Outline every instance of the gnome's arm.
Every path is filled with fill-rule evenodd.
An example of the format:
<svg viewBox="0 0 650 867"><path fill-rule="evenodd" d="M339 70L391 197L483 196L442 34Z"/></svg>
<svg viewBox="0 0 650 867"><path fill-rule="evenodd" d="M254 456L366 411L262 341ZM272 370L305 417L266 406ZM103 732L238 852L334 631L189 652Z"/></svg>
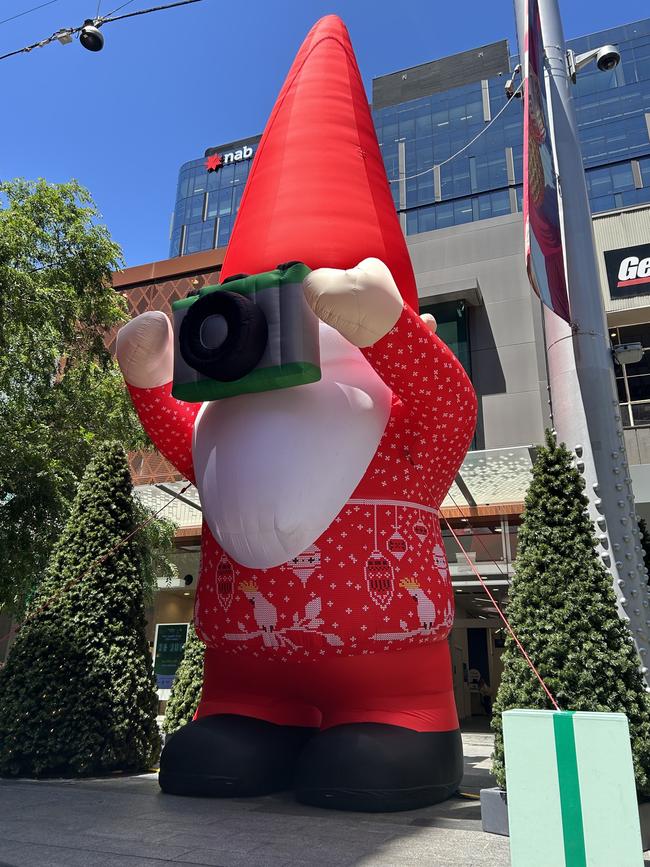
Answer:
<svg viewBox="0 0 650 867"><path fill-rule="evenodd" d="M402 401L407 411L407 428L410 432L409 448L414 462L437 504L442 501L460 466L470 443L476 423L477 401L472 385L461 364L451 351L433 332L434 318L421 319L403 300L388 268L378 259L366 259L350 270L318 269L309 274L304 283L306 299L317 315L359 348L383 380Z"/></svg>
<svg viewBox="0 0 650 867"><path fill-rule="evenodd" d="M144 429L156 447L176 468L187 479L194 481L192 458L192 440L194 421L202 404L179 401L171 395L173 372L173 337L169 320L164 313L157 311L140 314L118 332L116 354L133 403Z"/></svg>

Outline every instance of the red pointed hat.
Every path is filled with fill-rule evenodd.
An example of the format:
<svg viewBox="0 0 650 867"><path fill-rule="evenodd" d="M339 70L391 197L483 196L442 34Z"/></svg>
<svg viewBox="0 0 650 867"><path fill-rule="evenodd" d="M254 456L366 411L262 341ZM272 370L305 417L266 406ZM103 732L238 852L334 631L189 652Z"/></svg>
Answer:
<svg viewBox="0 0 650 867"><path fill-rule="evenodd" d="M256 152L222 268L223 278L239 273L257 273L274 269L279 263L298 259L313 269L319 267L351 268L366 257L377 257L388 265L405 300L417 311L417 291L411 262L392 198L363 84L345 24L332 14L316 22L300 49L279 95Z"/></svg>

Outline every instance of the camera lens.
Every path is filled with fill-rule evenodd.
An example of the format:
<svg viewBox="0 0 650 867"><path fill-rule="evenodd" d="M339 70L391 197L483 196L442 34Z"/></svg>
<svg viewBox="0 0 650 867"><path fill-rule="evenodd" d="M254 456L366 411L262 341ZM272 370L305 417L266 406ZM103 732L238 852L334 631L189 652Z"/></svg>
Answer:
<svg viewBox="0 0 650 867"><path fill-rule="evenodd" d="M220 290L202 296L188 308L179 330L179 349L186 363L206 377L214 380L228 382L240 379L252 371L262 358L267 344L268 330L266 319L261 310L249 297L225 290Z"/></svg>
<svg viewBox="0 0 650 867"><path fill-rule="evenodd" d="M207 348L217 349L223 344L227 337L228 333L228 325L226 319L221 315L211 315L204 319L200 329L200 339L202 344Z"/></svg>

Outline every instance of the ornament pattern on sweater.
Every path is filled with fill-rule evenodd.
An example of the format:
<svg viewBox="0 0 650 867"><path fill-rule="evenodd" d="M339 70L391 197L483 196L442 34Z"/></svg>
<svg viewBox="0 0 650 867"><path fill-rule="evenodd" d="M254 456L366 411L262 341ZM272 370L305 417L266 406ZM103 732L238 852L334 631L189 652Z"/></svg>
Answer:
<svg viewBox="0 0 650 867"><path fill-rule="evenodd" d="M273 655L281 660L368 654L444 640L453 624L453 592L438 519L438 508L459 469L472 436L476 417L476 398L469 379L451 351L406 306L392 332L362 352L394 394L390 417L376 452L362 480L327 530L306 550L283 565L267 570L252 570L237 563L224 552L204 523L200 575L196 599L195 622L198 633L207 646L228 654ZM180 402L171 397L171 383L155 389L129 389L145 429L160 451L189 479L194 479L191 461L192 430L200 405Z"/></svg>

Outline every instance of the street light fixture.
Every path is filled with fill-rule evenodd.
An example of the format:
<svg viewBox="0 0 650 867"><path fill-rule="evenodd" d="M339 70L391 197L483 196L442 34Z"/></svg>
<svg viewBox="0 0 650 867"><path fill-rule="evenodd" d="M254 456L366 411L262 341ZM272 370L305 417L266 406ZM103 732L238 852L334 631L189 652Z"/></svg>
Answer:
<svg viewBox="0 0 650 867"><path fill-rule="evenodd" d="M90 51L95 52L102 50L104 43L104 38L96 24L95 20L91 19L87 19L82 27L79 38L83 47Z"/></svg>
<svg viewBox="0 0 650 867"><path fill-rule="evenodd" d="M49 37L19 49L0 55L0 61L13 57L20 54L28 53L37 48L41 48L57 40L62 45L70 44L74 36L78 34L81 43L88 51L97 52L103 49L104 43L104 38L99 28L109 23L169 9L201 2L203 0L176 0L165 5L153 7L119 15L112 14L107 17L97 17L93 19L86 19L82 26L74 28L61 28ZM124 3L114 11L118 11L129 3Z"/></svg>
<svg viewBox="0 0 650 867"><path fill-rule="evenodd" d="M633 342L614 345L612 349L615 361L621 365L634 364L638 363L643 359L644 351L640 342Z"/></svg>

